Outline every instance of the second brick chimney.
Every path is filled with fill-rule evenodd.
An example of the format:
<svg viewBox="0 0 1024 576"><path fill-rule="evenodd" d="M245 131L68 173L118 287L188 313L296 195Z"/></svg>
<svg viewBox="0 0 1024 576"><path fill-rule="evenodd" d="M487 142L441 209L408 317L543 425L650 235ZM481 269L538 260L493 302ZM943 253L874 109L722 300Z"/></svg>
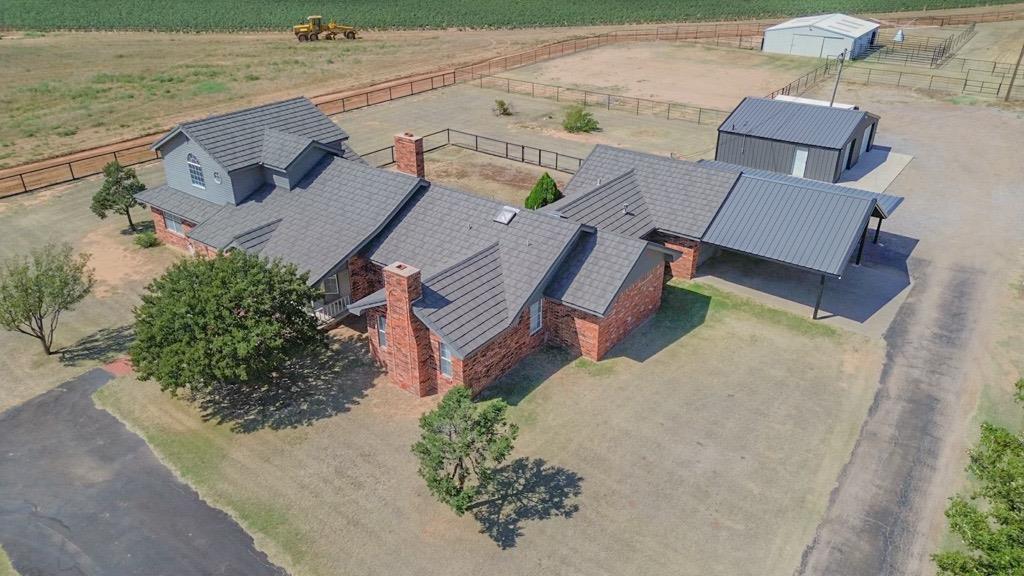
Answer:
<svg viewBox="0 0 1024 576"><path fill-rule="evenodd" d="M436 393L435 371L432 362L432 351L429 330L413 313L412 304L422 296L421 274L417 268L400 262L396 262L382 269L387 307L388 372L391 378L398 386L421 397Z"/></svg>
<svg viewBox="0 0 1024 576"><path fill-rule="evenodd" d="M398 170L418 177L424 177L425 173L423 150L423 138L415 136L409 132L405 132L396 135L394 139L394 152L396 164Z"/></svg>

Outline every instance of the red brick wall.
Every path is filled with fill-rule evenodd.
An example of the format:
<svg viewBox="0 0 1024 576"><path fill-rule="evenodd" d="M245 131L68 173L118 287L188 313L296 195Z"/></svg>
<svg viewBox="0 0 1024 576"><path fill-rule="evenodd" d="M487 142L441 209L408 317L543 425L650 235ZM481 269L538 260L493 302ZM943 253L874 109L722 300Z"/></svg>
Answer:
<svg viewBox="0 0 1024 576"><path fill-rule="evenodd" d="M606 353L634 329L653 315L660 305L663 282L663 270L655 266L647 275L619 294L606 316L601 318L553 301L545 301L545 323L548 330L548 340L595 361L603 358Z"/></svg>
<svg viewBox="0 0 1024 576"><path fill-rule="evenodd" d="M649 236L649 240L663 245L668 248L678 251L682 254L678 259L668 264L665 276L671 278L691 279L695 277L701 248L699 241L656 231Z"/></svg>
<svg viewBox="0 0 1024 576"><path fill-rule="evenodd" d="M394 152L397 170L423 178L425 174L425 168L423 152L423 141L422 137L417 137L407 132L396 135L394 141Z"/></svg>
<svg viewBox="0 0 1024 576"><path fill-rule="evenodd" d="M350 275L350 280L351 298L353 302L363 298L384 287L383 278L381 267L375 264L367 258L362 256L357 255L350 258L348 264Z"/></svg>
<svg viewBox="0 0 1024 576"><path fill-rule="evenodd" d="M508 371L529 354L537 350L546 341L546 325L534 334L530 334L529 325L529 306L523 310L515 324L508 328L492 341L462 360L458 370L453 369L453 375L461 375L461 380L456 382L470 387L475 395L499 377ZM544 306L550 304L545 301Z"/></svg>
<svg viewBox="0 0 1024 576"><path fill-rule="evenodd" d="M188 250L190 242L188 238L170 231L167 228L163 212L156 208L151 207L151 211L154 223L156 236L163 244L183 250ZM186 234L194 228L194 224L183 220L181 225Z"/></svg>
<svg viewBox="0 0 1024 576"><path fill-rule="evenodd" d="M437 388L429 331L413 312L411 304L423 295L419 269L404 264L396 263L383 269L384 285L387 304L387 334L388 346L384 353L387 369L392 380L398 386L419 396L423 396L435 393Z"/></svg>

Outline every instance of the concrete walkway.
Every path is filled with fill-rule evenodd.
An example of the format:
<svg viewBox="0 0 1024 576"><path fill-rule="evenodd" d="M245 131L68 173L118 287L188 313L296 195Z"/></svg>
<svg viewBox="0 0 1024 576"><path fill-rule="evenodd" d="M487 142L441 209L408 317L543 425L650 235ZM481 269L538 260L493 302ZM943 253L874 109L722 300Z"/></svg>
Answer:
<svg viewBox="0 0 1024 576"><path fill-rule="evenodd" d="M110 414L95 407L90 395L113 377L107 371L95 369L0 415L0 541L19 574L186 576L195 574L284 575L284 571L270 563L264 554L255 549L252 538L228 515L204 503L191 488L177 480L155 457L146 443Z"/></svg>

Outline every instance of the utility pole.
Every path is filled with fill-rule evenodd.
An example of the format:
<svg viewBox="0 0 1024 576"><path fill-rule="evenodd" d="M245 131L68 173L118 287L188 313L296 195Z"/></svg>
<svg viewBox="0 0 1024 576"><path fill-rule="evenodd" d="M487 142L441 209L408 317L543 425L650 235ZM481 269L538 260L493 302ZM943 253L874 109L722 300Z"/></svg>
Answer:
<svg viewBox="0 0 1024 576"><path fill-rule="evenodd" d="M1015 65L1010 80L1004 100L1008 102L1017 76L1022 59L1024 59L1024 44L1022 44L1022 48Z"/></svg>
<svg viewBox="0 0 1024 576"><path fill-rule="evenodd" d="M838 64L838 69L830 103L831 108L834 104L836 95L839 85L844 62L846 57L847 51L848 50L844 49L837 58Z"/></svg>

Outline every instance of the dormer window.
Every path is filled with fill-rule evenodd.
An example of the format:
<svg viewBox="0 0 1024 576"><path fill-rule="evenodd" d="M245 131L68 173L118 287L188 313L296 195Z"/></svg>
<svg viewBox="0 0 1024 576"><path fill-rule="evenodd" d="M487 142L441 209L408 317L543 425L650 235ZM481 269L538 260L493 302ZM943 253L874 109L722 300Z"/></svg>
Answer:
<svg viewBox="0 0 1024 576"><path fill-rule="evenodd" d="M187 163L191 184L196 187L205 189L205 181L201 165L195 155L191 154L187 154Z"/></svg>

